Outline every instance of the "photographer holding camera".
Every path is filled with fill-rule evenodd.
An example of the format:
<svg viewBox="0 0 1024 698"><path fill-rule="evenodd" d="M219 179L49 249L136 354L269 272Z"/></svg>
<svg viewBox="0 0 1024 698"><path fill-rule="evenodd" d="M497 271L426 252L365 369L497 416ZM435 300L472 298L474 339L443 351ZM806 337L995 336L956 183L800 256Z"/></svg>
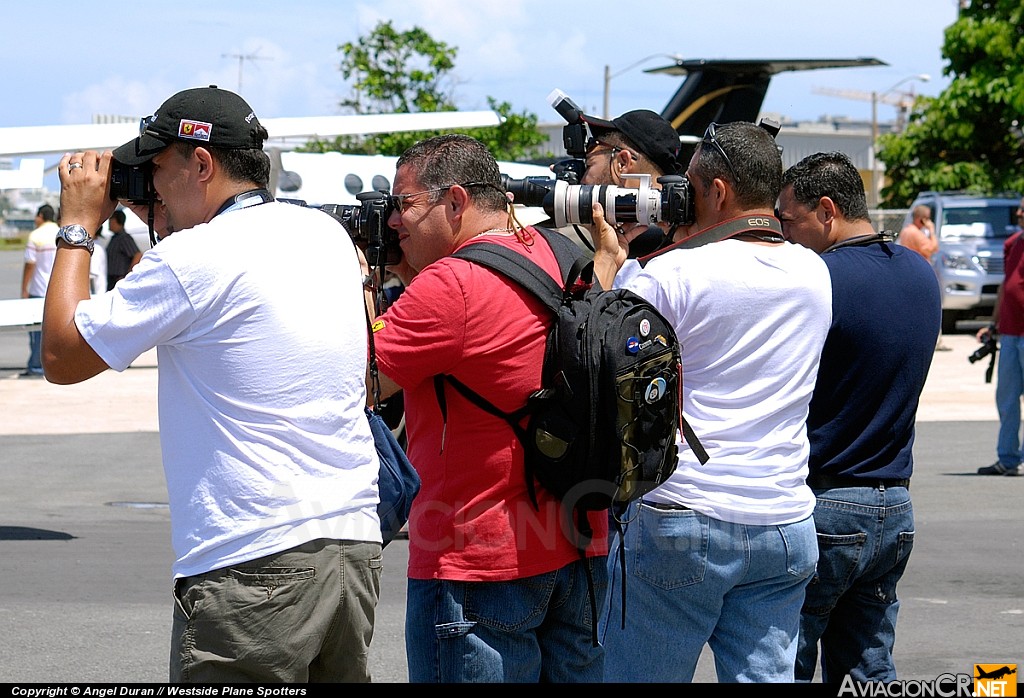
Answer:
<svg viewBox="0 0 1024 698"><path fill-rule="evenodd" d="M637 179L628 175L645 174L650 176L651 189L662 189L657 180L660 176L678 174L681 166L677 159L680 147L679 135L668 121L653 111L635 109L609 121L590 116L583 115L592 135L586 146L586 169L580 183L586 185L612 185L618 187L637 187ZM630 242L630 255L636 257L644 256L670 241L669 236L672 225L669 221L647 227Z"/></svg>
<svg viewBox="0 0 1024 698"><path fill-rule="evenodd" d="M846 155L837 152L811 154L785 172L779 202L779 216L787 239L819 253L831 272L833 320L823 350L807 420L810 449L807 481L817 499L813 517L818 536L819 562L803 603L795 679L810 682L814 677L820 642L822 682L838 683L847 675L859 682L891 682L898 678L892 656L899 603L895 589L905 570L913 546L915 526L909 486L912 473L916 412L933 356L941 320L939 287L932 266L920 255L875 232L869 218L863 182L857 169ZM854 535L863 539L857 547L849 544Z"/></svg>
<svg viewBox="0 0 1024 698"><path fill-rule="evenodd" d="M688 250L684 239L641 260L626 260L630 243L607 224L602 206L595 206L595 272L604 288L623 287L650 301L673 323L683 350L683 412L711 458L703 465L680 437L677 469L663 484L629 507L623 541L616 536L609 555L609 586L616 588L618 545L626 548L626 600L613 593L602 621L606 650L606 681L690 682L705 643L713 649L719 681L792 682L803 594L818 557L813 520L814 495L805 483L808 443L805 419L831 314L831 290L827 267L816 253L786 242L773 210L782 184L782 157L769 130L749 123L710 124L685 172L693 190L696 235L717 240ZM625 630L620 626L621 602L629 610Z"/></svg>
<svg viewBox="0 0 1024 698"><path fill-rule="evenodd" d="M381 573L381 531L376 511L379 462L364 411L367 337L359 263L354 247L336 221L322 212L273 200L267 189L271 163L261 147L268 135L247 103L236 94L210 86L177 92L141 124L139 137L110 152L66 154L60 163L62 223L43 319L43 364L49 381L71 385L110 369L124 371L142 352L157 348L160 434L175 551L170 676L171 682L249 682L369 681L367 660ZM88 281L92 242L87 233L112 215L117 202L111 199L113 160L151 178L155 227L162 239L112 290L90 299ZM280 246L283 231L302 243Z"/></svg>
<svg viewBox="0 0 1024 698"><path fill-rule="evenodd" d="M1000 421L997 443L997 462L977 469L978 475L995 475L1018 476L1022 459L1021 442L1021 399L1024 394L1024 197L1016 211L1018 230L1004 242L1004 280L999 289L991 324L977 333L977 340L986 344L990 351L995 351L994 340L998 335L999 343L996 395L996 403Z"/></svg>
<svg viewBox="0 0 1024 698"><path fill-rule="evenodd" d="M375 321L373 334L383 398L404 389L409 455L423 482L410 514L406 644L410 682L593 682L602 680L604 651L593 643L587 577L592 574L597 600L604 598L607 515L592 511L593 540L584 559L562 525L570 510L544 488L536 488L536 509L526 480L524 449L509 423L434 379L444 374L456 378L502 411L518 410L542 384L541 371L552 316L541 301L508 277L469 260L450 257L458 248L479 243L497 244L528 257L556 280L562 279L559 264L548 242L532 228L520 228L513 219L496 160L482 143L465 135L444 135L421 141L406 151L397 162L390 226L397 231L405 260L418 273L392 306Z"/></svg>

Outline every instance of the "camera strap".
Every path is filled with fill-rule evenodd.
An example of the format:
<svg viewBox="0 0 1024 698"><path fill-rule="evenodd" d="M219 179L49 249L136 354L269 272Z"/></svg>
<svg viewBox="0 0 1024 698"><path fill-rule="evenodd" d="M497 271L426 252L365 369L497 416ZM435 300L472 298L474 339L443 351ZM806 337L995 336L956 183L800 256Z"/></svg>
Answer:
<svg viewBox="0 0 1024 698"><path fill-rule="evenodd" d="M770 214L761 215L747 215L728 220L700 231L676 243L667 246L637 260L642 269L652 259L667 252L677 249L690 249L731 238L744 233L750 233L762 240L776 242L781 242L785 240L779 220Z"/></svg>
<svg viewBox="0 0 1024 698"><path fill-rule="evenodd" d="M250 207L274 201L273 195L267 190L261 188L240 193L228 199L217 212L214 217L223 213Z"/></svg>
<svg viewBox="0 0 1024 698"><path fill-rule="evenodd" d="M822 253L823 254L845 247L864 246L879 243L890 243L894 241L894 237L890 231L883 231L880 233L858 236L839 242L825 249Z"/></svg>

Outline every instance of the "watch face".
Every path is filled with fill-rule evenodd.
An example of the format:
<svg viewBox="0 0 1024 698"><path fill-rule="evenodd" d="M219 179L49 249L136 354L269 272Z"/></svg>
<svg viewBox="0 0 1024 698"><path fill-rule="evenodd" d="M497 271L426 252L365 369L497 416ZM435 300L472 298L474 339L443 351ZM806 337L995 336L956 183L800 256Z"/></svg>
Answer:
<svg viewBox="0 0 1024 698"><path fill-rule="evenodd" d="M75 245L79 245L86 241L90 237L84 227L77 225L73 225L62 229L64 239L69 243Z"/></svg>

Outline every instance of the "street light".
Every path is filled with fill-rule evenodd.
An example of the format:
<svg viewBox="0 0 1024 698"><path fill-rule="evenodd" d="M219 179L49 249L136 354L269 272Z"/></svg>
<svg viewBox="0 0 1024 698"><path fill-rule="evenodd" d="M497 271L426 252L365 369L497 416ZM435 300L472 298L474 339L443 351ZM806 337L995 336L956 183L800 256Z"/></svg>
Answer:
<svg viewBox="0 0 1024 698"><path fill-rule="evenodd" d="M930 75L923 73L909 76L902 79L883 92L871 91L872 115L871 146L872 200L872 206L878 207L881 185L878 169L878 162L876 154L879 133L878 128L877 105L900 86L908 82L915 81L927 82L931 80ZM900 109L904 108L901 101ZM909 95L913 97L913 91Z"/></svg>
<svg viewBox="0 0 1024 698"><path fill-rule="evenodd" d="M604 66L603 116L604 120L609 118L609 99L610 83L611 79L631 70L645 62L658 57L670 58L678 63L685 59L678 54L657 53L649 55L612 74L609 64Z"/></svg>

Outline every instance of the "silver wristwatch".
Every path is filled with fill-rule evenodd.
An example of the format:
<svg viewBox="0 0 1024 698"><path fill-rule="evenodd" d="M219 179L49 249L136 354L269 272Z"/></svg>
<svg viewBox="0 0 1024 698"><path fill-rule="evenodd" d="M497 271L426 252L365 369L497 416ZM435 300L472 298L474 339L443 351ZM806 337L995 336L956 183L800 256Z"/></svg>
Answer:
<svg viewBox="0 0 1024 698"><path fill-rule="evenodd" d="M91 255L94 249L94 240L83 226L75 224L61 227L58 231L55 242L63 241L72 246L81 247L86 248Z"/></svg>

